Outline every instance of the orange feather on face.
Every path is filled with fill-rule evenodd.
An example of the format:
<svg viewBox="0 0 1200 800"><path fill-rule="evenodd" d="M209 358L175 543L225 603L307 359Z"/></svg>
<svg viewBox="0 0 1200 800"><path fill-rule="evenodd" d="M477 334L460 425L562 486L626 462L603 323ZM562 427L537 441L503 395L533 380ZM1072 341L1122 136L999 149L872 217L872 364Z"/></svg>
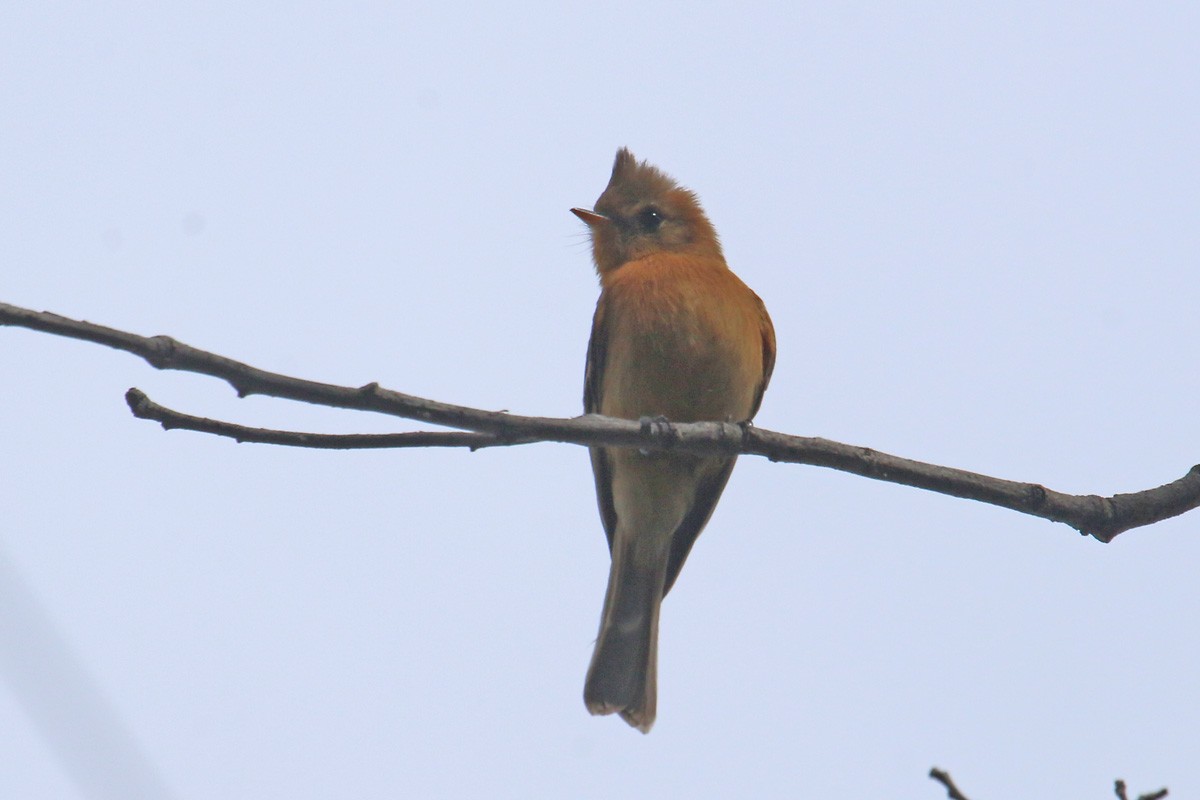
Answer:
<svg viewBox="0 0 1200 800"><path fill-rule="evenodd" d="M747 421L756 413L776 360L774 330L762 301L727 267L717 236L694 195L623 148L617 154L610 181L592 210L572 209L589 227L602 290L594 317L586 370L584 411L623 418L664 417L672 421ZM736 460L660 452L643 454L633 448L590 448L600 512L613 560L598 637L585 685L585 704L594 715L618 712L630 724L647 733L656 716L657 628L661 601L675 580L695 540L709 519Z"/></svg>

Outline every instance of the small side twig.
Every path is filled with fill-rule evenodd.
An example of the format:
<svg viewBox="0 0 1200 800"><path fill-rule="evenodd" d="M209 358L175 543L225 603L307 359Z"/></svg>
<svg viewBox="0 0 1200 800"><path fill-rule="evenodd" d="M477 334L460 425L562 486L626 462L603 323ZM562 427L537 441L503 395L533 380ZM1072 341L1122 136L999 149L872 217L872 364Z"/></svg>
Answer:
<svg viewBox="0 0 1200 800"><path fill-rule="evenodd" d="M474 450L489 447L523 443L518 440L504 439L492 434L457 431L421 431L380 434L323 434L251 427L182 413L156 403L139 389L131 388L126 392L125 399L134 417L159 422L165 430L180 429L196 431L233 439L240 443L258 443L320 449L369 449L427 447L465 447Z"/></svg>

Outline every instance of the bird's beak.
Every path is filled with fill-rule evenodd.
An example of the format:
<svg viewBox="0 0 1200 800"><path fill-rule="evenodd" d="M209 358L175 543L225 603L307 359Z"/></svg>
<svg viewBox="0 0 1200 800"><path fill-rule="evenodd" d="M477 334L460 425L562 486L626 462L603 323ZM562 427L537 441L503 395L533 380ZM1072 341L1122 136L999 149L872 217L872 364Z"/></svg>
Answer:
<svg viewBox="0 0 1200 800"><path fill-rule="evenodd" d="M598 214L593 211L581 208L571 208L571 212L575 215L591 228L603 223L605 224L611 222L610 218L604 215Z"/></svg>

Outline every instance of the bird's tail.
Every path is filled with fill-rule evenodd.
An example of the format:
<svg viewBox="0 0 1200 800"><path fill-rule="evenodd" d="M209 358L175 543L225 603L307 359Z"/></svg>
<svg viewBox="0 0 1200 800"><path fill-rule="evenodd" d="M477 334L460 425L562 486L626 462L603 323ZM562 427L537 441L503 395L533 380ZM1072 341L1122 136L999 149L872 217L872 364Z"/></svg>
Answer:
<svg viewBox="0 0 1200 800"><path fill-rule="evenodd" d="M624 537L618 536L612 552L612 563L598 638L585 682L584 697L587 708L593 714L619 713L626 722L644 733L649 732L656 715L656 667L659 612L664 592L666 554L642 564L633 542L621 542Z"/></svg>

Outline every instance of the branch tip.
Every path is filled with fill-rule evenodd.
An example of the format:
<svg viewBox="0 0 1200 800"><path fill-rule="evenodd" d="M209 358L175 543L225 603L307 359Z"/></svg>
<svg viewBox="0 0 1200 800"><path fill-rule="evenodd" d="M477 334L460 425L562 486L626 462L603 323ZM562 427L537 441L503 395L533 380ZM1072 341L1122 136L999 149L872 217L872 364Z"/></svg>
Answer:
<svg viewBox="0 0 1200 800"><path fill-rule="evenodd" d="M141 418L145 418L146 406L148 399L144 392L135 387L131 387L126 392L124 397L131 412L135 417Z"/></svg>

